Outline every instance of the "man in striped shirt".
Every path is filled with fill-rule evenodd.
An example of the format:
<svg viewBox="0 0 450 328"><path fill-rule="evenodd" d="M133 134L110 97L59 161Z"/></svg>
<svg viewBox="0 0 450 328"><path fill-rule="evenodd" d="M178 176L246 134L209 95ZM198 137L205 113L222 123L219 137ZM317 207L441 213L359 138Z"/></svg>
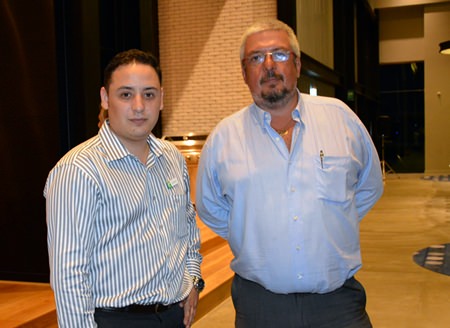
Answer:
<svg viewBox="0 0 450 328"><path fill-rule="evenodd" d="M109 114L97 135L69 151L50 172L43 192L46 197L49 257L51 274L50 281L55 294L59 327L190 327L193 321L202 284L200 269L202 258L199 252L200 240L194 209L189 196L189 178L184 158L172 144L156 138L151 133L163 108L163 89L161 85L161 73L155 56L138 50L131 50L117 54L105 68L104 85L100 91L101 105Z"/></svg>

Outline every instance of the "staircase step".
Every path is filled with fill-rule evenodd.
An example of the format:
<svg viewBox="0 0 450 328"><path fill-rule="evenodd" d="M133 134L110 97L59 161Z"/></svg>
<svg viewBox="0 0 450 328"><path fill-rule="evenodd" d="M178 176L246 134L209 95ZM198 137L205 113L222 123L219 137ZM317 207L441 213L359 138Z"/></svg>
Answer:
<svg viewBox="0 0 450 328"><path fill-rule="evenodd" d="M200 298L197 310L196 318L197 320L203 316L230 296L231 286L231 282L234 274L230 267L230 263L233 257L232 253L227 243L224 239L220 238L221 243L204 256L202 266L201 268L203 277L206 283L204 291L200 294Z"/></svg>
<svg viewBox="0 0 450 328"><path fill-rule="evenodd" d="M197 219L197 223L200 231L201 238L201 242L200 253L204 256L205 256L211 252L212 252L227 242L222 238L215 233L209 228L199 219Z"/></svg>
<svg viewBox="0 0 450 328"><path fill-rule="evenodd" d="M56 312L53 294L49 284L45 283L35 283L8 281L0 281L0 327L34 327L38 328L43 327L52 328L57 326Z"/></svg>
<svg viewBox="0 0 450 328"><path fill-rule="evenodd" d="M53 293L49 284L13 282L2 281L0 284L0 327L10 327L57 328L57 321ZM203 256L203 262L201 268L203 277L206 283L205 289L200 295L196 318L197 320L203 316L230 296L231 284L232 278L234 274L230 268L230 263L233 257L226 240L214 233L199 220L198 221L202 242L200 251Z"/></svg>

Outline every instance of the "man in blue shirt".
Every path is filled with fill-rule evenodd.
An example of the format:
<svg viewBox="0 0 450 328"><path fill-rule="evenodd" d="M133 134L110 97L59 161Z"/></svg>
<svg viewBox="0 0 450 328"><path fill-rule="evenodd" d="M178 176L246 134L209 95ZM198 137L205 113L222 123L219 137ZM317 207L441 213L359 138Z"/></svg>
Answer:
<svg viewBox="0 0 450 328"><path fill-rule="evenodd" d="M236 312L236 328L308 327L350 328L372 327L365 309L366 299L364 287L353 277L361 267L359 222L381 196L383 187L379 158L370 136L358 117L342 102L337 99L300 94L297 87L301 64L298 41L292 29L280 21L270 20L256 23L243 34L240 54L243 77L252 95L254 103L224 119L209 136L202 152L197 176L196 205L200 218L213 230L228 241L234 256L230 267L236 272L232 286L232 297Z"/></svg>

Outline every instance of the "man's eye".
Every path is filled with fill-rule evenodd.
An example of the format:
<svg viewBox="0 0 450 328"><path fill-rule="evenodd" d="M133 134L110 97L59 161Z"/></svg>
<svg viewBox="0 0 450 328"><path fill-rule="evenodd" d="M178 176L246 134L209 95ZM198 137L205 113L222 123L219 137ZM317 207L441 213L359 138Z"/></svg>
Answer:
<svg viewBox="0 0 450 328"><path fill-rule="evenodd" d="M272 58L276 61L286 61L288 59L289 55L288 53L281 51L277 51L272 53Z"/></svg>
<svg viewBox="0 0 450 328"><path fill-rule="evenodd" d="M259 53L255 54L254 54L249 57L249 62L252 63L259 63L263 61L263 59L264 55Z"/></svg>
<svg viewBox="0 0 450 328"><path fill-rule="evenodd" d="M155 97L155 93L153 92L147 92L149 93L145 93L144 96L146 99L150 99Z"/></svg>
<svg viewBox="0 0 450 328"><path fill-rule="evenodd" d="M131 97L131 93L127 92L124 92L120 94L120 97L126 99L130 98Z"/></svg>

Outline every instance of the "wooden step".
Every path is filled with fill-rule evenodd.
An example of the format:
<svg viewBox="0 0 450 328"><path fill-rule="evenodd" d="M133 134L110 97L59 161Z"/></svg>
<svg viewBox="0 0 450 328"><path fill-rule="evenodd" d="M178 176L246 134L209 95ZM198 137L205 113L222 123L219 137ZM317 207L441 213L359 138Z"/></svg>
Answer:
<svg viewBox="0 0 450 328"><path fill-rule="evenodd" d="M53 293L48 283L36 283L5 281L0 281L0 327L5 328L13 327L34 328L57 328L56 308ZM230 296L231 282L233 275L229 265L233 257L226 240L220 237L198 220L199 227L202 241L200 250L203 256L203 262L201 268L203 277L206 283L205 289L200 295L196 318L197 320L203 316Z"/></svg>
<svg viewBox="0 0 450 328"><path fill-rule="evenodd" d="M0 281L0 327L4 328L15 327L34 327L38 328L43 327L50 328L57 327L56 309L54 300L53 293L48 283L34 283L10 281Z"/></svg>
<svg viewBox="0 0 450 328"><path fill-rule="evenodd" d="M226 243L226 241L215 233L209 228L197 217L197 224L199 228L201 237L201 244L200 253L204 256L213 251L225 243Z"/></svg>
<svg viewBox="0 0 450 328"><path fill-rule="evenodd" d="M231 286L231 282L234 274L230 267L230 263L233 257L232 253L226 241L221 238L221 244L213 249L208 254L204 255L202 266L201 265L202 274L206 284L204 291L200 294L200 298L197 310L196 321L218 305L230 296Z"/></svg>
<svg viewBox="0 0 450 328"><path fill-rule="evenodd" d="M197 223L200 231L201 239L201 245L200 252L203 257L201 268L203 278L206 284L204 291L200 294L200 298L197 310L196 320L199 319L230 296L232 278L234 274L230 268L230 263L233 257L232 253L226 240L219 236L210 229L197 217Z"/></svg>

